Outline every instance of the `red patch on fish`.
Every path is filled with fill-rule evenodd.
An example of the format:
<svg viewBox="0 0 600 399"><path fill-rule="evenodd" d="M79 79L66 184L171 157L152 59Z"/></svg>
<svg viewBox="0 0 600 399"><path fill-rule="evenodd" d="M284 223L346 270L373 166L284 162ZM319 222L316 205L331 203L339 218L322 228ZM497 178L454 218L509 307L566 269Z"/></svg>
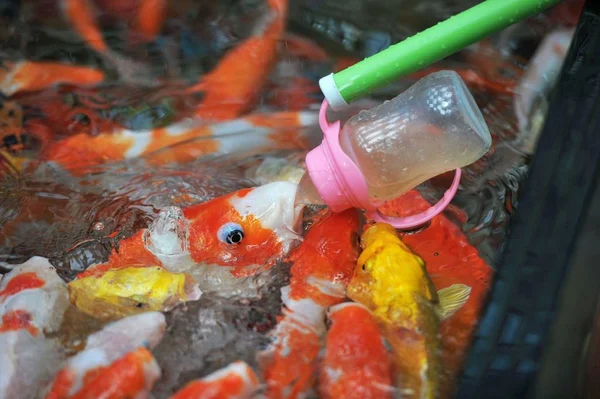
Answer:
<svg viewBox="0 0 600 399"><path fill-rule="evenodd" d="M322 219L312 226L301 245L291 253L289 260L294 263L291 269L290 298L297 299L310 298L318 304L324 306L330 306L340 302L344 299L344 292L338 297L332 296L319 291L318 282L332 284L336 283L345 288L350 281L359 251L358 239L359 219L358 210L350 209L341 213L327 215Z"/></svg>
<svg viewBox="0 0 600 399"><path fill-rule="evenodd" d="M230 202L233 197L242 198L249 194L251 189L245 189L240 192L218 198L208 202L192 206L184 209L184 215L190 224L189 233L190 238L189 249L192 259L198 263L236 267L232 274L237 277L244 277L247 273L254 274L256 270L248 271L243 270L249 266L264 265L267 270L271 265L270 258L282 253L282 245L274 231L263 227L260 221L256 216L251 214L241 215ZM237 223L243 226L243 240L237 244L230 244L221 241L218 236L219 228L230 223Z"/></svg>
<svg viewBox="0 0 600 399"><path fill-rule="evenodd" d="M323 398L354 398L358 399L379 398L391 398L391 392L387 391L392 385L392 363L384 344L377 322L369 310L360 305L352 304L345 305L330 314L331 327L328 332L326 339L326 350L321 370L320 392Z"/></svg>
<svg viewBox="0 0 600 399"><path fill-rule="evenodd" d="M43 287L45 285L45 281L37 276L36 272L25 272L27 273L22 273L9 280L4 290L0 291L0 298L10 296L25 290L30 289L34 289Z"/></svg>
<svg viewBox="0 0 600 399"><path fill-rule="evenodd" d="M98 398L111 399L130 398L137 397L146 390L146 379L145 366L155 361L152 355L146 348L140 348L129 353L105 367L99 367L87 372L83 379L83 386L73 395L69 394L74 382L74 376L72 371L64 369L59 372L46 399L93 399Z"/></svg>
<svg viewBox="0 0 600 399"><path fill-rule="evenodd" d="M32 315L28 312L24 310L14 310L3 315L2 320L0 326L0 333L10 331L16 331L25 329L31 333L31 335L36 336L39 332L37 328L31 324L32 319Z"/></svg>

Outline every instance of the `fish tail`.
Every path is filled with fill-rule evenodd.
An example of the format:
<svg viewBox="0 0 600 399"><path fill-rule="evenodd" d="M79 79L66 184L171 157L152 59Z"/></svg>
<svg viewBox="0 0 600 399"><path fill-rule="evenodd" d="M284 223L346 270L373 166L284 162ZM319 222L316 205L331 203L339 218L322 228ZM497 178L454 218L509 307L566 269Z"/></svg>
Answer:
<svg viewBox="0 0 600 399"><path fill-rule="evenodd" d="M229 365L208 375L203 378L189 383L183 388L169 399L218 398L242 399L251 397L258 389L259 383L258 379L256 375L249 365L241 361L237 361Z"/></svg>
<svg viewBox="0 0 600 399"><path fill-rule="evenodd" d="M63 12L66 17L73 26L75 30L91 48L98 52L103 53L107 51L108 47L104 39L101 31L96 21L95 15L95 11L88 0L62 0L61 4Z"/></svg>

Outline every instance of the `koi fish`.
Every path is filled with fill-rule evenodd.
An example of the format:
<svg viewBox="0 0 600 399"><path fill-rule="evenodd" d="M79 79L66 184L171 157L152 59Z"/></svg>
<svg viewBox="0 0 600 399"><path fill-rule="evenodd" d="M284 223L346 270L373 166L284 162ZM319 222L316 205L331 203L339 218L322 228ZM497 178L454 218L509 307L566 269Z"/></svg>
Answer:
<svg viewBox="0 0 600 399"><path fill-rule="evenodd" d="M330 325L326 338L325 351L321 366L319 390L322 398L344 398L351 399L392 398L392 377L391 360L386 348L376 320L368 309L362 305L351 302L347 302L333 306L329 309L327 315Z"/></svg>
<svg viewBox="0 0 600 399"><path fill-rule="evenodd" d="M345 298L345 288L350 278L358 253L357 233L359 228L359 214L357 210L351 209L338 214L327 214L318 222L312 226L301 245L290 254L289 259L292 263L290 285L282 288L283 314L279 319L276 327L270 334L274 340L269 347L258 355L264 379L267 384L267 397L272 398L299 398L307 394L313 387L318 367L318 355L321 348L321 340L325 333L325 314L328 307L343 302Z"/></svg>
<svg viewBox="0 0 600 399"><path fill-rule="evenodd" d="M102 164L143 156L150 162L154 164L191 161L205 155L211 155L265 151L277 149L287 149L308 148L303 129L316 125L317 114L313 112L283 112L269 115L256 114L232 121L209 125L197 118L185 119L163 128L144 131L134 131L127 129L121 129L108 133L101 133L93 137L85 133L77 134L49 144L39 156L42 160L55 162L73 173L87 173L90 168ZM159 151L168 147L169 151Z"/></svg>
<svg viewBox="0 0 600 399"><path fill-rule="evenodd" d="M383 223L378 223L368 228L361 237L363 251L359 257L355 271L347 291L349 297L371 309L384 328L384 334L393 348L395 369L397 384L403 395L424 398L436 398L439 394L440 377L441 369L439 327L441 319L449 318L468 301L471 288L463 284L457 284L437 292L427 272L424 261L413 253L401 240L393 227Z"/></svg>
<svg viewBox="0 0 600 399"><path fill-rule="evenodd" d="M180 273L171 273L160 267L147 267L139 268L131 267L107 272L100 277L92 276L72 281L68 286L70 300L78 309L87 314L98 319L118 319L130 315L150 311L167 311L184 302L200 299L201 292L196 283L191 276Z"/></svg>
<svg viewBox="0 0 600 399"><path fill-rule="evenodd" d="M170 399L217 399L221 398L236 399L242 399L249 398L258 390L259 384L258 378L250 367L244 362L238 361L210 374L199 380L190 382L179 391L173 395Z"/></svg>
<svg viewBox="0 0 600 399"><path fill-rule="evenodd" d="M446 397L454 388L455 378L461 370L471 338L483 307L485 297L491 285L493 270L479 255L478 250L469 241L459 226L448 219L443 213L432 219L428 226L418 231L402 235L403 242L416 254L424 260L429 276L438 290L450 287L456 284L464 284L471 288L469 299L453 316L441 321L441 336L443 369L442 376L442 397ZM392 216L407 216L422 212L432 205L422 197L417 190L412 190L399 198L389 202L380 209L382 213ZM466 221L466 215L450 205L446 212L454 212L458 220Z"/></svg>
<svg viewBox="0 0 600 399"><path fill-rule="evenodd" d="M33 257L28 261L15 267L0 280L0 371L0 397L5 398L35 397L40 386L51 381L55 364L61 360L60 348L54 341L46 338L46 334L56 332L60 326L65 311L69 305L66 285L58 276L55 270L45 258Z"/></svg>
<svg viewBox="0 0 600 399"><path fill-rule="evenodd" d="M276 182L263 186L246 189L203 203L184 208L172 207L162 211L152 225L121 241L118 250L112 251L107 263L93 266L78 275L77 279L101 275L108 271L132 267L160 266L174 273L190 271L200 284L202 291L215 290L215 285L219 285L218 290L222 290L228 275L236 278L254 274L260 270L267 270L293 247L300 238L298 232L303 207L293 205L297 186L291 183Z"/></svg>
<svg viewBox="0 0 600 399"><path fill-rule="evenodd" d="M278 45L284 34L286 25L288 0L266 0L271 12L270 22L264 30L250 37L228 52L214 69L202 78L200 83L190 88L191 92L201 92L205 94L202 103L197 107L196 115L204 119L221 121L235 118L249 111L258 101L258 95L277 59L277 53Z"/></svg>
<svg viewBox="0 0 600 399"><path fill-rule="evenodd" d="M164 314L157 312L148 312L119 320L107 325L100 331L89 336L84 350L69 359L64 367L60 370L47 390L46 399L87 398L107 398L140 397L148 393L161 374L159 367L149 350L157 346L164 334L166 327Z"/></svg>

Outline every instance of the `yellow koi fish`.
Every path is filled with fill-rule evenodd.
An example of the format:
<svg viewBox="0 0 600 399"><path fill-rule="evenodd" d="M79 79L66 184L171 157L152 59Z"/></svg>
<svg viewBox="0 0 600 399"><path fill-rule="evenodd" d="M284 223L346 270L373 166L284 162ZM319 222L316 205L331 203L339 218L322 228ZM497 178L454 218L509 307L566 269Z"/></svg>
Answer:
<svg viewBox="0 0 600 399"><path fill-rule="evenodd" d="M382 325L383 333L393 349L396 383L403 397L418 398L435 398L439 396L439 389L441 369L441 345L439 333L440 320L451 317L468 299L472 288L461 284L452 285L437 292L428 274L422 259L413 253L400 239L395 229L388 224L378 223L366 229L361 239L363 251L358 260L347 294L353 300L366 306L371 310Z"/></svg>
<svg viewBox="0 0 600 399"><path fill-rule="evenodd" d="M72 281L69 285L70 300L78 309L95 318L111 320L149 311L167 311L179 304L189 300L198 300L202 293L191 276L181 273L172 273L159 266L154 267L131 267L118 270L110 270L101 276L92 276Z"/></svg>

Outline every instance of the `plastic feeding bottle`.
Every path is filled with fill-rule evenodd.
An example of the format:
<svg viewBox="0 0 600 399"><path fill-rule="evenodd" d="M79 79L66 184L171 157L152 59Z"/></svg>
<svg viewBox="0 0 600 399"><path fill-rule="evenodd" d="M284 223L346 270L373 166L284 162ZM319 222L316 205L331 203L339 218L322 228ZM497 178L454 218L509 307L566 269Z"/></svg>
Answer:
<svg viewBox="0 0 600 399"><path fill-rule="evenodd" d="M326 120L327 101L323 103L320 113L320 122L324 135L323 143L306 156L307 172L300 182L296 203L311 203L326 204L336 213L352 207L365 209L374 220L388 222L398 228L412 228L425 223L443 210L454 196L460 180L460 168L476 161L489 150L492 140L484 119L471 94L458 74L452 71L441 71L427 76L393 99L367 111L363 111L351 118L340 131L340 121L330 124ZM456 173L453 183L440 202L423 213L402 218L384 216L377 211L386 199L392 201L428 179L454 169Z"/></svg>

